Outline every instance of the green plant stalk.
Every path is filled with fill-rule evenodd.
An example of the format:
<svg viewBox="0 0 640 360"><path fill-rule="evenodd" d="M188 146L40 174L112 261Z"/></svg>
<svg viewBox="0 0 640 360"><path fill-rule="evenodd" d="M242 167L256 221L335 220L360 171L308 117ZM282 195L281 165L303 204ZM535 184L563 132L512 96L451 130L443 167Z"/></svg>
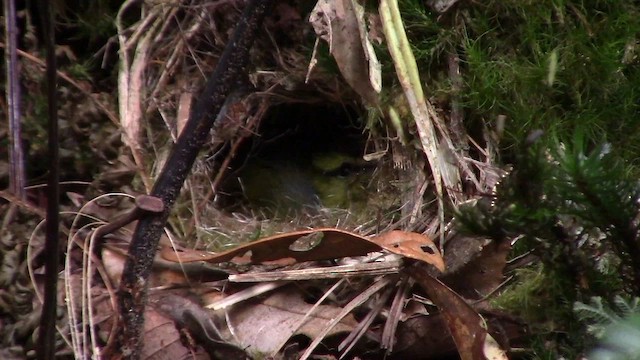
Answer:
<svg viewBox="0 0 640 360"><path fill-rule="evenodd" d="M412 89L416 96L416 100L420 103L424 102L424 92L421 85L420 77L415 57L411 49L404 27L398 5L397 0L393 0L389 1L384 1L389 7L390 18L394 31L397 35L398 44L403 60L403 65L406 69L406 74Z"/></svg>
<svg viewBox="0 0 640 360"><path fill-rule="evenodd" d="M392 125L395 129L401 144L406 147L408 144L407 138L403 127L402 120L396 110L393 106L389 106L387 113Z"/></svg>
<svg viewBox="0 0 640 360"><path fill-rule="evenodd" d="M422 89L420 85L419 76L414 76L413 82L411 74L417 75L417 65L408 43L404 30L396 0L381 0L379 9L384 33L388 43L388 48L396 68L397 75L409 104L417 126L423 150L426 154L433 175L436 188L440 222L444 225L444 195L440 165L438 161L437 139L433 125L429 118ZM440 245L444 245L444 232L440 232Z"/></svg>

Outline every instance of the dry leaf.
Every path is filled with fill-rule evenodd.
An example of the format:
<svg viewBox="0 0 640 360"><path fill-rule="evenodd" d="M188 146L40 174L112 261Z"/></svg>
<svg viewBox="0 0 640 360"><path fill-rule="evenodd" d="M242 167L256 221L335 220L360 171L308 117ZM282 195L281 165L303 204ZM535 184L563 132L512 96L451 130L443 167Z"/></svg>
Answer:
<svg viewBox="0 0 640 360"><path fill-rule="evenodd" d="M330 51L347 83L366 101L371 104L378 104L378 93L381 88L381 79L380 66L370 41L369 41L364 18L364 11L361 6L352 0L319 0L310 15L309 21L319 37L329 43Z"/></svg>
<svg viewBox="0 0 640 360"><path fill-rule="evenodd" d="M215 253L184 249L175 250L166 246L161 251L161 256L166 260L185 263L197 261L204 261L212 263L235 261L241 261L247 264L247 258L253 263L279 263L285 259L288 265L294 260L298 262L327 260L346 257L361 256L384 249L396 254L429 263L441 271L444 271L444 262L437 248L428 237L414 233L399 231L394 231L380 235L371 239L347 231L331 228L319 228L321 229L306 230L282 234L269 237L220 253Z"/></svg>
<svg viewBox="0 0 640 360"><path fill-rule="evenodd" d="M196 344L201 347L214 359L227 359L231 360L235 359L242 360L248 359L247 353L242 349L232 342L232 337L228 334L223 334L219 331L219 327L214 323L210 312L201 306L199 302L187 295L178 295L177 292L170 292L156 292L150 295L149 302L152 308L173 321L182 332L190 344Z"/></svg>
<svg viewBox="0 0 640 360"><path fill-rule="evenodd" d="M144 315L143 344L140 358L144 360L165 360L188 359L208 360L210 357L203 348L194 342L183 343L183 338L173 319L151 306L146 308ZM95 308L95 314L99 314L97 318L93 319L102 341L109 343L102 348L100 354L95 354L95 358L108 359L119 358L120 352L113 341L115 327L114 321L117 321L117 316L113 309L113 304L110 298L106 296L96 297ZM83 358L91 358L88 354L84 357L79 354L74 354Z"/></svg>
<svg viewBox="0 0 640 360"><path fill-rule="evenodd" d="M447 327L452 336L462 360L485 360L485 348L489 335L486 328L483 326L484 322L483 318L461 297L437 279L429 275L425 269L418 267L414 267L410 269L412 276L416 281L427 293L432 301L440 310Z"/></svg>
<svg viewBox="0 0 640 360"><path fill-rule="evenodd" d="M191 358L204 360L209 358L202 348L194 349L190 349L182 344L180 333L176 327L174 322L151 308L145 311L143 347L140 359L151 360L170 360Z"/></svg>
<svg viewBox="0 0 640 360"><path fill-rule="evenodd" d="M176 251L170 248L162 248L161 253L163 258L171 261L182 262L205 261L213 263L228 262L236 259L241 259L246 263L247 258L254 264L277 261L289 258L294 259L299 262L324 260L354 256L361 256L382 249L377 244L362 236L338 229L328 228L308 230L293 232L271 236L221 253L215 253L183 249ZM313 246L306 251L301 251L302 247L299 240L313 233L323 233L322 238Z"/></svg>
<svg viewBox="0 0 640 360"><path fill-rule="evenodd" d="M366 28L364 15L365 13L364 9L356 0L351 0L352 5L356 15L360 39L362 47L363 47L366 60L369 67L369 81L373 90L379 94L382 88L381 65L377 58L375 51L369 37L369 33Z"/></svg>
<svg viewBox="0 0 640 360"><path fill-rule="evenodd" d="M445 266L444 261L439 251L433 241L424 235L410 232L395 230L377 236L373 240L382 247L390 252L427 263L433 265L442 272L445 270Z"/></svg>
<svg viewBox="0 0 640 360"><path fill-rule="evenodd" d="M246 301L235 306L228 312L229 326L237 338L238 344L252 353L256 358L260 354L270 354L278 350L285 341L295 335L302 334L312 339L322 332L334 317L338 315L342 309L335 306L321 305L308 317L303 326L298 329L297 326L314 305L305 302L302 294L295 287L288 287L275 293L260 303L253 301ZM350 332L357 323L351 315L337 325L328 335Z"/></svg>
<svg viewBox="0 0 640 360"><path fill-rule="evenodd" d="M493 241L486 244L483 243L483 247L475 257L467 263L459 268L456 272L447 275L441 280L459 294L468 299L478 299L487 295L496 289L504 281L503 271L506 265L507 257L511 249L511 245L509 241L505 241L499 242Z"/></svg>

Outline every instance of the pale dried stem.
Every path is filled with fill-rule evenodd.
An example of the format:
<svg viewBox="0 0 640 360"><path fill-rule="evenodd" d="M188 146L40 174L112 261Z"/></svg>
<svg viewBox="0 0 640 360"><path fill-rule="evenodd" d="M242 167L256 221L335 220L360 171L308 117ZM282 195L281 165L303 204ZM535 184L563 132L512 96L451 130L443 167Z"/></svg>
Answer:
<svg viewBox="0 0 640 360"><path fill-rule="evenodd" d="M128 29L123 28L122 17L125 11L132 5L134 1L126 1L121 7L116 19L120 49L119 53L120 59L118 78L118 90L120 121L123 132L124 143L130 148L133 158L147 192L151 191L152 181L146 172L146 168L141 140L143 123L142 105L145 82L144 76L151 47L151 41L163 24L163 18L159 18L160 9L154 7L136 28L132 35L127 37L126 33ZM129 50L135 46L132 57Z"/></svg>
<svg viewBox="0 0 640 360"><path fill-rule="evenodd" d="M319 333L300 358L300 360L304 360L308 359L316 348L331 330L346 316L357 307L361 305L373 295L398 279L395 275L388 275L374 282L370 287L366 289L347 304L343 308L339 314L327 325L321 333Z"/></svg>
<svg viewBox="0 0 640 360"><path fill-rule="evenodd" d="M327 298L340 286L345 282L345 279L341 279L335 283L332 287L323 294L307 312L291 329L291 334L290 338L303 326L310 317ZM281 349L285 346L289 339L286 339L272 352L271 357L276 358Z"/></svg>
<svg viewBox="0 0 640 360"><path fill-rule="evenodd" d="M168 58L159 75L156 84L151 92L150 98L154 99L157 98L160 91L164 90L167 83L174 74L175 67L180 64L184 58L183 53L184 48L193 37L198 34L205 21L205 16L207 9L203 8L190 28L185 31L180 31L180 34L171 54ZM146 113L153 111L152 107L153 103L150 103L146 110Z"/></svg>
<svg viewBox="0 0 640 360"><path fill-rule="evenodd" d="M95 265L110 295L113 308L115 309L115 292L110 282L105 269L94 253L95 239L92 232L83 239L78 239L78 234L83 233L85 229L105 223L98 219L85 213L85 209L92 203L105 197L116 196L133 197L125 194L105 194L85 204L78 212L72 223L67 241L67 255L72 253L74 245L80 248L83 253L82 274L80 293L80 318L77 317L78 309L77 299L72 282L75 277L72 264L73 256L65 256L65 289L67 309L74 353L81 357L91 353L97 356L98 347L94 321L92 288L93 270L92 264ZM84 219L90 219L94 221L78 229L77 225ZM87 340L87 333L84 329L89 329L89 337ZM113 333L116 322L114 322L111 333ZM90 341L91 349L86 348ZM77 329L83 329L80 335Z"/></svg>
<svg viewBox="0 0 640 360"><path fill-rule="evenodd" d="M372 323L381 312L384 306L392 294L393 288L389 286L372 302L371 308L368 313L351 332L338 346L338 351L342 352L340 360L344 359L357 343L366 333L366 331L370 328Z"/></svg>
<svg viewBox="0 0 640 360"><path fill-rule="evenodd" d="M261 272L256 272L230 275L228 280L231 282L255 282L278 281L292 281L311 280L344 278L395 274L400 271L400 262L396 260L368 263L362 263L332 266L315 267L293 270L285 270Z"/></svg>

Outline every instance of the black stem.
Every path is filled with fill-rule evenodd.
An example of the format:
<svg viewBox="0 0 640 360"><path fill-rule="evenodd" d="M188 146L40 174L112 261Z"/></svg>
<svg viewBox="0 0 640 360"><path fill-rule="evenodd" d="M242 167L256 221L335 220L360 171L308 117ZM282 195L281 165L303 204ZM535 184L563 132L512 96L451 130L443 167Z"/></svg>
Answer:
<svg viewBox="0 0 640 360"><path fill-rule="evenodd" d="M54 359L57 310L57 290L59 259L59 143L57 107L57 67L55 53L54 17L50 1L43 0L39 2L41 13L47 54L46 59L47 64L46 69L48 105L48 143L49 165L48 188L46 214L46 238L44 251L47 255L45 262L44 298L40 325L37 358L41 360Z"/></svg>

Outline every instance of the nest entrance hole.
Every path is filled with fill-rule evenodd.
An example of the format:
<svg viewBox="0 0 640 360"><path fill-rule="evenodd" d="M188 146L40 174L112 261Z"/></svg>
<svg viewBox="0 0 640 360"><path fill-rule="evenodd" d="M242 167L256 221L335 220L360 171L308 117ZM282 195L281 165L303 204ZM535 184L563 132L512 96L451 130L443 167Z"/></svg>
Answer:
<svg viewBox="0 0 640 360"><path fill-rule="evenodd" d="M348 208L350 187L354 184L354 177L362 172L367 166L362 159L368 135L359 108L337 103L308 104L302 103L286 103L272 106L262 120L256 133L241 146L220 189L218 207L225 210L248 212L269 217L286 217L302 213L313 214L321 207Z"/></svg>

